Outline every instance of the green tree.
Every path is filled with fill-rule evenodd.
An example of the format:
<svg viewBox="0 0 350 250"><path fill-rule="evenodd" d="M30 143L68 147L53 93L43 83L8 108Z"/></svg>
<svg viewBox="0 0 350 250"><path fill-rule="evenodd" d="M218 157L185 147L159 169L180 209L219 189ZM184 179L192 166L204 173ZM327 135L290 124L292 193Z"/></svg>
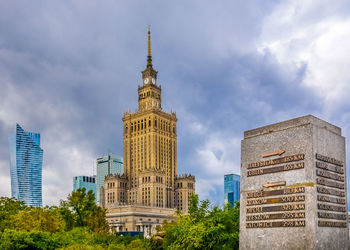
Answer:
<svg viewBox="0 0 350 250"><path fill-rule="evenodd" d="M12 198L4 197L0 197L0 232L2 232L7 228L8 228L12 227L13 217L14 216L18 213L26 208L26 204L22 201L18 201Z"/></svg>
<svg viewBox="0 0 350 250"><path fill-rule="evenodd" d="M63 229L64 227L64 221L58 212L57 214L55 207L50 208L50 207L41 208L39 207L27 207L14 216L12 221L14 229L28 231L42 231L49 232L53 233Z"/></svg>
<svg viewBox="0 0 350 250"><path fill-rule="evenodd" d="M62 246L61 242L56 241L51 237L50 233L46 232L35 231L31 232L19 231L6 229L3 233L0 234L0 249L10 250L21 249L55 249Z"/></svg>
<svg viewBox="0 0 350 250"><path fill-rule="evenodd" d="M107 232L108 228L108 223L106 219L106 210L96 205L95 201L95 196L91 190L86 193L86 189L82 188L72 192L68 197L68 201L61 201L61 213L67 225L67 229L71 229L73 226L82 227L87 227L92 230L96 232Z"/></svg>
<svg viewBox="0 0 350 250"><path fill-rule="evenodd" d="M147 249L148 247L148 241L143 239L135 238L137 239L134 239L130 242L126 248L127 249L134 250L138 250Z"/></svg>
<svg viewBox="0 0 350 250"><path fill-rule="evenodd" d="M163 241L163 248L176 249L238 249L239 237L239 203L237 203L235 207L231 208L228 204L221 208L214 206L211 210L210 206L210 202L206 200L199 202L197 195L193 195L190 202L189 213L188 215L179 214L175 223L164 223L160 231L165 233ZM154 240L151 240L151 245L155 244ZM159 237L157 240L159 246Z"/></svg>
<svg viewBox="0 0 350 250"><path fill-rule="evenodd" d="M62 217L65 223L65 230L70 231L68 230L72 230L75 225L74 215L72 211L69 208L68 204L66 204L66 202L61 201L61 204L59 210L60 214Z"/></svg>
<svg viewBox="0 0 350 250"><path fill-rule="evenodd" d="M102 208L98 206L96 206L96 207L88 217L87 220L87 225L90 229L94 230L95 233L102 233L107 231L109 227L106 218L106 214L105 209Z"/></svg>

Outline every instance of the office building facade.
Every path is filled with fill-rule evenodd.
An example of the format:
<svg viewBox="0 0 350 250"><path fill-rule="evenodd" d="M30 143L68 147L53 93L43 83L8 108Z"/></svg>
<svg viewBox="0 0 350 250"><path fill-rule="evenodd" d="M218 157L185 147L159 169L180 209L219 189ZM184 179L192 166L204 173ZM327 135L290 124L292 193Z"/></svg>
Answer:
<svg viewBox="0 0 350 250"><path fill-rule="evenodd" d="M122 175L123 173L123 158L116 155L111 152L107 153L109 154L97 158L96 165L97 172L96 181L96 194L97 202L100 206L104 207L104 187L105 177L111 174L117 174Z"/></svg>
<svg viewBox="0 0 350 250"><path fill-rule="evenodd" d="M229 174L224 176L224 199L225 203L230 203L232 207L233 206L235 205L235 202L240 200L240 176L235 174Z"/></svg>
<svg viewBox="0 0 350 250"><path fill-rule="evenodd" d="M42 207L42 174L43 152L40 146L40 133L25 132L19 124L16 124L16 127L13 133L11 133L8 139L9 143L10 161L11 189L11 196L16 199L25 202L29 206Z"/></svg>
<svg viewBox="0 0 350 250"><path fill-rule="evenodd" d="M86 193L90 191L90 190L94 193L95 197L95 202L97 201L96 192L96 176L74 176L73 179L73 191L77 191L79 189L84 188L86 189Z"/></svg>

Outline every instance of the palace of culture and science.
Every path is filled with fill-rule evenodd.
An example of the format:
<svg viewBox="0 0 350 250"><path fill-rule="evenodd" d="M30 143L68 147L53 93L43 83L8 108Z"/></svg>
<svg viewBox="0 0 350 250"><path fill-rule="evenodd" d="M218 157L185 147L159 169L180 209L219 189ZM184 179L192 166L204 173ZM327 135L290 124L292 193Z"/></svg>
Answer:
<svg viewBox="0 0 350 250"><path fill-rule="evenodd" d="M177 209L187 214L190 195L195 192L195 178L191 175L177 175L177 118L175 112L167 113L162 110L161 101L161 87L157 81L157 73L152 66L150 31L148 29L148 52L146 69L142 73L142 86L138 86L138 110L134 113L125 112L123 118L123 135L124 169L124 175L108 175L105 180L105 206L107 210L107 219L112 230L119 231L133 231L154 232L156 226L161 224L165 220L172 220Z"/></svg>

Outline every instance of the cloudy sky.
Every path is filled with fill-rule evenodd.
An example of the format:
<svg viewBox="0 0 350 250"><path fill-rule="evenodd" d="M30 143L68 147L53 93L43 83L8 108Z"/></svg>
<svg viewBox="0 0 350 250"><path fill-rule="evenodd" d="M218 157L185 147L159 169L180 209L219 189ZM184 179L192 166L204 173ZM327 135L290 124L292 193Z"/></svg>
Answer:
<svg viewBox="0 0 350 250"><path fill-rule="evenodd" d="M10 196L9 156L7 138L17 122L27 131L40 132L44 151L43 182L43 204L56 204L72 190L72 176L77 175L92 175L96 157L103 155L110 150L122 156L122 116L125 111L135 111L137 107L137 87L141 82L141 72L146 66L147 25L151 24L153 61L163 91L162 97L164 111L176 110L178 118L178 172L196 174L196 187L201 199L208 198L220 205L223 201L223 174L239 173L240 159L240 142L245 130L304 115L311 114L342 127L344 136L350 137L350 1L307 0L257 1L162 1L35 1L25 4L21 1L0 0L0 196Z"/></svg>

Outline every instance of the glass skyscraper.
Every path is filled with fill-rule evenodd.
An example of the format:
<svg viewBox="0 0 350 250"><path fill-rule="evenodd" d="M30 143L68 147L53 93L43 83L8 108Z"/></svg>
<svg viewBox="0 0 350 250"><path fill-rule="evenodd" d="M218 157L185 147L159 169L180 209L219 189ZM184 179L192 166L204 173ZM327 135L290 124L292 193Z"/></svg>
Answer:
<svg viewBox="0 0 350 250"><path fill-rule="evenodd" d="M117 156L111 152L108 153L108 154L101 157L97 158L97 171L96 184L97 198L97 202L101 205L105 204L104 203L104 181L106 176L110 174L118 174L122 175L124 171L123 168L123 160L122 158ZM102 200L100 203L100 196Z"/></svg>
<svg viewBox="0 0 350 250"><path fill-rule="evenodd" d="M79 189L84 188L86 189L86 193L90 190L92 190L95 196L95 203L97 198L96 195L96 181L95 176L74 176L73 179L73 191L77 191Z"/></svg>
<svg viewBox="0 0 350 250"><path fill-rule="evenodd" d="M16 128L13 133L11 133L8 139L9 141L10 163L11 185L11 195L12 197L25 202L29 206L33 206L42 207L42 173L43 151L40 147L40 134L24 131L19 124L16 124Z"/></svg>
<svg viewBox="0 0 350 250"><path fill-rule="evenodd" d="M226 204L228 202L232 205L230 206L234 206L236 201L239 201L240 199L240 176L235 174L229 174L224 176L224 200Z"/></svg>

